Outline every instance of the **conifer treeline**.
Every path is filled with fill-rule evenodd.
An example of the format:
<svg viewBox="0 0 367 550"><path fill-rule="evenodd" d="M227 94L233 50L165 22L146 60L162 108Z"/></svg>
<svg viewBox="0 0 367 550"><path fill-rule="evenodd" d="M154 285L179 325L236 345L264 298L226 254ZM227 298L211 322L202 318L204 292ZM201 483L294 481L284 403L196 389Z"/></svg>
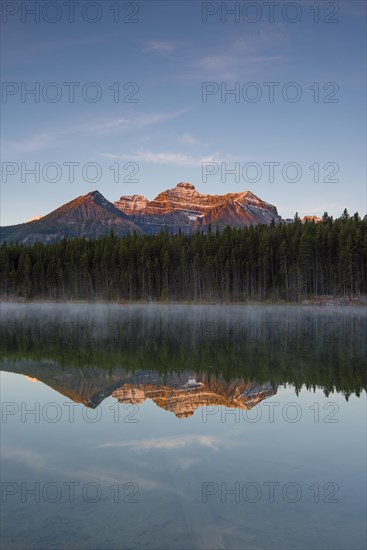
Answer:
<svg viewBox="0 0 367 550"><path fill-rule="evenodd" d="M227 228L222 232L209 230L206 234L198 233L191 235L170 235L166 232L153 236L146 235L117 238L114 234L94 240L79 238L48 244L36 243L30 246L19 244L3 244L0 250L0 290L3 297L13 297L59 299L156 300L212 301L217 300L239 301L277 299L296 301L308 296L321 295L347 296L367 293L367 218L361 220L357 213L351 218L345 210L342 216L335 220L325 214L322 221L301 223L296 215L295 222L273 226L258 225L239 229Z"/></svg>

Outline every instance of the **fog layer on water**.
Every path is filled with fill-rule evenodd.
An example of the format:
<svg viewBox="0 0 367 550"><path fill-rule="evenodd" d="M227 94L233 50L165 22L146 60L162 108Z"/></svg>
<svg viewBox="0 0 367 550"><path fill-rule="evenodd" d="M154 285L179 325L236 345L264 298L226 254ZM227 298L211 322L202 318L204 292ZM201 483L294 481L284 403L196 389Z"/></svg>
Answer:
<svg viewBox="0 0 367 550"><path fill-rule="evenodd" d="M365 309L356 307L266 306L138 305L35 303L27 304L6 303L1 305L1 331L2 335L1 356L5 361L33 360L50 360L65 368L93 366L103 369L153 370L161 373L187 371L198 373L210 372L212 376L252 378L262 382L270 380L277 384L290 383L296 388L318 386L328 392L336 390L348 395L353 392L357 395L367 387L367 315Z"/></svg>

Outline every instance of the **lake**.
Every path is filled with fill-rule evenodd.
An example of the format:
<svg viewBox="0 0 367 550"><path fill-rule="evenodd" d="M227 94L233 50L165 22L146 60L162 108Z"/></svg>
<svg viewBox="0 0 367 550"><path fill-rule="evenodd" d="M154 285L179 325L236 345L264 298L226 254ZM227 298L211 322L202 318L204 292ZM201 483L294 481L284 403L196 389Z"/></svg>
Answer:
<svg viewBox="0 0 367 550"><path fill-rule="evenodd" d="M1 304L2 491L2 547L8 549L270 549L354 549L366 547L366 448L367 314L365 308L288 306L214 306L71 304Z"/></svg>

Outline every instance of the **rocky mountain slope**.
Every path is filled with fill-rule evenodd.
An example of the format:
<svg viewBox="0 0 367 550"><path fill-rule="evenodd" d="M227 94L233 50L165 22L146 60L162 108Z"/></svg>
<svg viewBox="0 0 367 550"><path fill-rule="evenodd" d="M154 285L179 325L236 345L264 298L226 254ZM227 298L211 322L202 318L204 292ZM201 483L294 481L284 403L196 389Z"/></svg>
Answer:
<svg viewBox="0 0 367 550"><path fill-rule="evenodd" d="M72 238L82 236L89 238L94 238L108 233L111 229L119 236L135 233L142 233L141 229L126 215L116 208L96 190L84 196L80 196L43 217L37 220L22 224L0 228L0 242L7 241L18 241L29 244L39 241L49 243L60 241L63 237Z"/></svg>
<svg viewBox="0 0 367 550"><path fill-rule="evenodd" d="M181 182L173 189L164 191L151 201L140 195L122 196L119 201L114 203L115 207L132 218L146 233L156 233L165 227L174 233L180 231L187 233L201 229L207 229L210 223L213 228L223 229L227 225L234 227L263 223L270 224L273 220L276 224L281 222L281 218L278 214L276 207L258 198L250 191L235 193L228 193L224 195L204 195L199 193L192 184Z"/></svg>
<svg viewBox="0 0 367 550"><path fill-rule="evenodd" d="M239 227L248 225L278 223L283 221L277 212L276 207L258 198L250 191L220 195L204 195L199 193L191 183L180 183L174 188L160 193L154 200L150 201L141 195L123 196L113 204L97 191L79 197L37 220L17 225L0 228L0 242L18 241L28 244L38 241L49 243L59 241L64 237L71 238L82 236L90 239L108 234L112 228L116 235L122 236L134 233L156 234L165 229L172 233L191 233L199 230L206 231L210 224L213 229L223 230L225 226Z"/></svg>

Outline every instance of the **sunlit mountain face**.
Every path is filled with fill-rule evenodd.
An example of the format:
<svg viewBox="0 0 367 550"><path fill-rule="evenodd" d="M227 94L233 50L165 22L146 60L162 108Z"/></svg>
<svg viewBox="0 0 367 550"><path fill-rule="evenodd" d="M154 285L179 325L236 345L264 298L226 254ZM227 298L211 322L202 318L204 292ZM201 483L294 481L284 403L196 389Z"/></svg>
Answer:
<svg viewBox="0 0 367 550"><path fill-rule="evenodd" d="M171 232L176 233L180 231L188 233L201 229L207 229L209 224L222 230L225 226L238 227L261 223L267 224L281 222L282 218L278 215L277 208L261 199L250 191L235 192L218 195L202 194L196 190L195 186L187 182L181 182L173 188L162 192L151 201L140 195L124 196L114 203L115 207L125 214L129 216L141 227L143 231L150 234L158 232L166 227Z"/></svg>
<svg viewBox="0 0 367 550"><path fill-rule="evenodd" d="M175 234L179 232L190 233L200 230L207 231L210 226L222 231L226 226L237 227L261 224L281 223L282 219L279 215L276 207L264 201L249 191L227 193L222 195L205 195L198 192L193 184L181 182L175 187L162 192L151 201L141 195L123 196L113 204L109 201L97 190L78 197L44 216L22 224L0 228L0 242L18 241L29 244L39 241L45 243L56 242L65 237L71 238L78 237L94 238L108 234L112 229L117 236L125 236L131 234L159 234L163 229Z"/></svg>

